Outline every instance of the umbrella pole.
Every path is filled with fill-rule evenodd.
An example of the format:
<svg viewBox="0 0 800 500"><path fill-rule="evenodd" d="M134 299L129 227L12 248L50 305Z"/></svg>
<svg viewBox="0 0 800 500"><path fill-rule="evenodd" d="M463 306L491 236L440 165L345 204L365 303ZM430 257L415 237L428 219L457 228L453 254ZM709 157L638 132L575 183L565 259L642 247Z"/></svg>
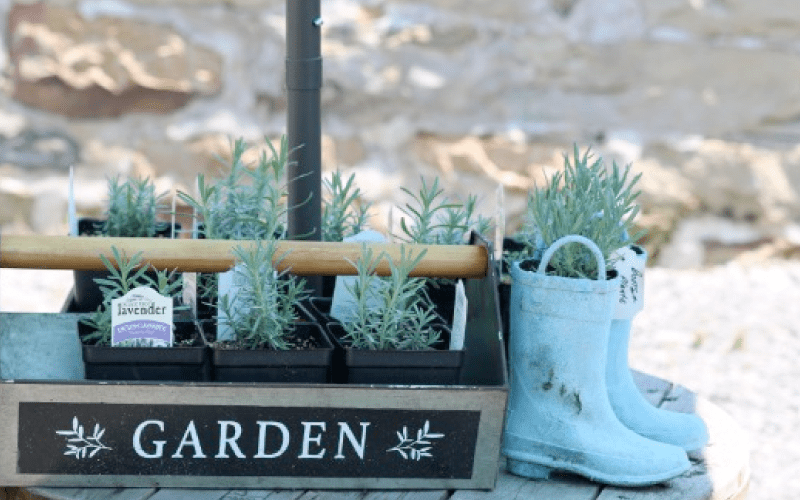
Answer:
<svg viewBox="0 0 800 500"><path fill-rule="evenodd" d="M322 76L320 0L287 0L286 27L287 143L291 152L290 163L287 169L288 181L288 235L290 239L321 241L321 139L320 90L322 86ZM319 295L322 285L321 277L310 277L306 283Z"/></svg>

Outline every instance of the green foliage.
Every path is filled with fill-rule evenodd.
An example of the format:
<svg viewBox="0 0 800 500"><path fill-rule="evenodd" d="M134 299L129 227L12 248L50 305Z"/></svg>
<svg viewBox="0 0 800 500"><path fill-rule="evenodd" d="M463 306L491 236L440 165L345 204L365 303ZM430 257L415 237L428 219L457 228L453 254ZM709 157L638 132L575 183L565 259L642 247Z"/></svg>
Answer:
<svg viewBox="0 0 800 500"><path fill-rule="evenodd" d="M421 178L422 186L417 194L404 187L400 188L411 197L411 203L407 203L401 210L411 222L407 222L405 217L401 218L400 224L405 240L411 243L422 244L454 245L466 243L468 235L473 230L482 235L488 235L491 225L490 219L475 213L477 197L471 194L465 203L450 201L443 195L444 189L439 186L439 179L435 178L432 184L428 185L424 178Z"/></svg>
<svg viewBox="0 0 800 500"><path fill-rule="evenodd" d="M634 189L642 174L630 178L630 164L621 170L614 162L611 169L607 169L601 158L594 159L587 150L582 156L575 144L572 160L568 155L564 156L565 166L564 171L553 174L547 187L535 189L528 197L525 226L518 240L527 244L526 250L518 254L509 256L509 260L521 260L536 255L563 236L577 234L588 238L597 244L606 260L607 271L613 268L612 253L626 244L626 235L633 231L633 221L640 208L634 203L640 192ZM555 253L549 264L552 269L548 274L565 277L594 278L598 275L597 264L589 249L577 243L570 243ZM636 241L646 233L642 231L631 236L630 241Z"/></svg>
<svg viewBox="0 0 800 500"><path fill-rule="evenodd" d="M359 233L365 228L371 203L362 204L358 203L361 193L360 189L354 185L355 174L351 174L345 183L339 170L333 172L330 180L324 179L323 184L326 195L323 199L322 214L322 241L342 242L345 237Z"/></svg>
<svg viewBox="0 0 800 500"><path fill-rule="evenodd" d="M275 240L266 240L249 247L237 246L234 251L238 264L234 267L236 290L231 295L222 294L219 299L220 308L225 316L219 320L230 326L237 340L244 348L253 349L265 347L284 351L293 347L290 339L296 323L299 319L297 305L308 297L308 293L305 289L305 281L294 276L288 275L288 271L277 272L276 267L287 255L276 256L277 244Z"/></svg>
<svg viewBox="0 0 800 500"><path fill-rule="evenodd" d="M103 234L114 237L153 237L156 233L156 216L159 203L165 194L156 195L154 186L149 178L141 179L129 179L122 183L118 177L108 179L108 203L103 230Z"/></svg>
<svg viewBox="0 0 800 500"><path fill-rule="evenodd" d="M112 245L112 250L114 262L110 261L105 255L99 255L110 275L110 279L100 278L95 279L103 294L103 301L96 311L81 321L95 330L81 338L83 342L93 342L97 345L109 345L111 341L112 327L112 316L111 305L113 300L121 297L137 287L146 286L155 289L159 294L176 299L183 289L182 276L165 270L155 270L156 279L145 274L151 266L143 264L140 251L129 258ZM174 311L185 309L185 305L173 308Z"/></svg>
<svg viewBox="0 0 800 500"><path fill-rule="evenodd" d="M242 158L249 147L243 139L236 140L233 145L230 172L225 176L207 184L204 175L200 174L197 179L199 196L197 199L185 193L177 193L181 200L196 210L203 224L201 229L203 236L209 239L229 239L233 240L262 239L285 236L285 220L287 209L287 187L284 179L288 163L289 151L285 135L281 140L279 151L269 140L266 141L271 153L270 157L264 152L260 156L257 164L252 168L244 164Z"/></svg>
<svg viewBox="0 0 800 500"><path fill-rule="evenodd" d="M353 348L379 350L419 350L430 349L440 338L437 330L432 325L437 319L432 304L424 292L425 281L419 278L409 278L409 275L425 255L425 250L414 256L401 245L401 257L399 263L394 263L384 251L375 257L371 248L363 244L361 258L353 264L358 273L355 281L347 288L356 300L355 313L353 317L341 323L346 332L345 338L350 341ZM391 276L384 278L375 275L375 270L383 259L387 260L391 270Z"/></svg>

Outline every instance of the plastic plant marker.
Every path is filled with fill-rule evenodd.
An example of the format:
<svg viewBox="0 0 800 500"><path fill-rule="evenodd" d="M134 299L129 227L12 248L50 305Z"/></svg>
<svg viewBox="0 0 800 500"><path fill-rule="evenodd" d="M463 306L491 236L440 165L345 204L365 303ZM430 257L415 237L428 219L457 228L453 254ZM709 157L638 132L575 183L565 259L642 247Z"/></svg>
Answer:
<svg viewBox="0 0 800 500"><path fill-rule="evenodd" d="M228 271L219 274L218 279L218 292L220 297L226 296L230 296L235 309L235 297L238 289L242 284L236 280L236 276L241 273L236 272L236 265L234 268ZM216 339L219 341L226 341L235 340L235 334L228 321L228 316L222 308L218 306L218 314L219 320L217 323L217 335Z"/></svg>
<svg viewBox="0 0 800 500"><path fill-rule="evenodd" d="M463 350L466 327L468 305L463 280L459 280L456 284L456 295L453 321L451 331L450 343L449 350Z"/></svg>
<svg viewBox="0 0 800 500"><path fill-rule="evenodd" d="M351 286L356 282L357 278L348 276L337 276L330 313L332 317L340 321L345 321L353 316L355 305L355 300L348 288L348 284ZM376 231L368 230L346 238L343 240L346 242L368 242L385 243L385 237ZM377 299L374 299L375 304L378 304Z"/></svg>
<svg viewBox="0 0 800 500"><path fill-rule="evenodd" d="M161 295L150 287L137 287L121 297L112 300L112 329L111 346L158 347L171 347L173 343L173 306L172 299Z"/></svg>

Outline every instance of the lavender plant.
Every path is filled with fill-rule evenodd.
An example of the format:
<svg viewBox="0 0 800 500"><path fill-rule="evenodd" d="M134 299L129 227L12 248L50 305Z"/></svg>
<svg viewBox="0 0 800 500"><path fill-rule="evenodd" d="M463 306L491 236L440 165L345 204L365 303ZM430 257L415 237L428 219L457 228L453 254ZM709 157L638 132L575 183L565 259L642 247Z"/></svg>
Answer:
<svg viewBox="0 0 800 500"><path fill-rule="evenodd" d="M421 177L421 188L416 194L405 187L401 188L412 200L400 209L405 215L400 222L401 230L407 242L422 244L452 245L465 243L468 235L473 230L481 234L488 234L491 224L489 219L475 213L477 197L471 194L465 203L451 201L444 194L444 189L440 187L438 177L430 185Z"/></svg>
<svg viewBox="0 0 800 500"><path fill-rule="evenodd" d="M613 252L624 245L627 240L636 241L645 235L646 231L634 232L633 222L640 209L635 201L640 192L634 188L642 174L630 177L630 165L621 169L615 162L609 171L601 158L594 159L588 150L581 155L575 144L572 160L568 155L564 155L565 169L552 176L548 185L531 192L528 198L525 226L518 239L526 244L526 250L507 256L507 260L523 260L531 258L563 236L575 234L587 237L597 244L606 260L606 271L612 270L614 262ZM565 277L594 278L598 273L597 264L590 251L584 245L568 244L551 258L548 274Z"/></svg>
<svg viewBox="0 0 800 500"><path fill-rule="evenodd" d="M268 139L269 156L263 151L255 165L246 165L242 158L250 147L242 138L233 142L230 169L227 175L207 183L204 174L199 174L197 179L198 197L193 197L187 193L179 192L178 197L195 210L202 222L198 230L200 235L208 239L242 240L281 239L286 236L287 190L285 177L290 153L285 135L281 140L278 150ZM204 303L213 306L218 295L218 275L201 274L198 280L198 292Z"/></svg>
<svg viewBox="0 0 800 500"><path fill-rule="evenodd" d="M401 218L400 225L406 241L417 244L458 245L467 243L470 232L474 231L481 235L488 236L492 222L486 217L476 214L477 196L469 195L464 203L449 200L444 194L444 189L439 186L439 179L435 178L430 185L422 177L420 190L416 194L405 188L402 189L412 200L401 209L411 222L407 222L405 217ZM437 295L437 310L449 323L453 318L455 299L455 281L450 279L427 278L423 281L426 285L424 293Z"/></svg>
<svg viewBox="0 0 800 500"><path fill-rule="evenodd" d="M220 308L224 313L220 321L230 326L235 336L237 344L246 349L266 348L285 350L294 347L292 336L299 317L297 305L308 297L309 293L305 290L305 280L289 275L287 270L279 272L275 269L287 254L277 255L277 242L272 239L260 241L249 247L238 246L233 250L238 263L234 269L234 280L237 284L236 291L231 295L222 295L219 300Z"/></svg>
<svg viewBox="0 0 800 500"><path fill-rule="evenodd" d="M233 145L230 171L227 175L207 184L204 174L200 174L197 179L198 199L184 192L177 193L180 199L196 210L202 222L201 233L207 239L230 239L234 240L280 238L285 236L285 219L287 211L286 201L287 193L285 177L289 154L286 136L281 138L279 150L267 139L271 155L267 156L266 152L261 154L256 165L251 168L241 159L250 146L242 139L236 140Z"/></svg>
<svg viewBox="0 0 800 500"><path fill-rule="evenodd" d="M351 262L357 272L356 280L347 286L356 301L354 315L341 323L353 348L380 350L418 350L431 349L440 339L439 332L433 325L437 318L432 305L422 290L425 285L424 279L408 277L425 255L425 249L415 256L401 244L399 262L394 263L384 251L376 256L370 247L363 245L361 255L357 262ZM384 258L390 267L391 275L387 278L376 276L375 271Z"/></svg>
<svg viewBox="0 0 800 500"><path fill-rule="evenodd" d="M354 182L355 175L351 174L347 181L343 181L341 172L337 170L332 173L330 180L326 179L322 183L325 190L322 208L322 241L342 242L344 238L359 233L365 229L368 218L368 212L372 203L359 203L361 192Z"/></svg>
<svg viewBox="0 0 800 500"><path fill-rule="evenodd" d="M111 308L112 300L122 297L135 288L145 286L153 288L160 294L176 300L181 293L183 284L181 275L165 270L155 270L155 278L151 277L145 273L153 266L143 265L142 252L138 252L128 259L128 255L112 245L113 262L101 253L100 257L109 274L109 278L95 278L103 294L103 301L96 311L80 321L94 330L81 338L86 342L93 342L97 345L107 345L111 344L112 328L112 315ZM185 310L187 306L176 306L173 311Z"/></svg>
<svg viewBox="0 0 800 500"><path fill-rule="evenodd" d="M157 222L156 218L164 193L157 195L155 191L155 186L149 178L139 179L129 179L123 182L117 177L108 179L108 207L105 213L105 220L101 230L103 235L115 237L154 237L157 229Z"/></svg>

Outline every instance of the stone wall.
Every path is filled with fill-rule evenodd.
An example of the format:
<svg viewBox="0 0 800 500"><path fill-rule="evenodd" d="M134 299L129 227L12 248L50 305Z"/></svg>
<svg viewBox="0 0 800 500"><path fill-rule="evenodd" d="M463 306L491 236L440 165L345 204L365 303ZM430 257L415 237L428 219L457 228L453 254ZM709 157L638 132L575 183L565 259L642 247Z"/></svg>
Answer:
<svg viewBox="0 0 800 500"><path fill-rule="evenodd" d="M669 265L695 265L742 255L794 255L800 214L800 84L800 19L791 0L506 0L323 0L323 169L355 172L366 197L376 202L375 223L382 226L391 205L403 202L397 185L417 188L420 176L440 176L451 194L480 194L485 212L494 214L497 185L504 185L509 234L518 223L527 191L561 164L561 155L575 143L643 172L641 224L652 229L649 247ZM0 0L2 38L0 88L0 223L5 231L65 232L67 169L76 165L78 210L85 215L101 211L107 175L154 176L162 189L191 189L196 173L217 171L216 155L224 155L233 136L255 141L281 136L286 122L284 82L285 0L61 0L42 2Z"/></svg>

